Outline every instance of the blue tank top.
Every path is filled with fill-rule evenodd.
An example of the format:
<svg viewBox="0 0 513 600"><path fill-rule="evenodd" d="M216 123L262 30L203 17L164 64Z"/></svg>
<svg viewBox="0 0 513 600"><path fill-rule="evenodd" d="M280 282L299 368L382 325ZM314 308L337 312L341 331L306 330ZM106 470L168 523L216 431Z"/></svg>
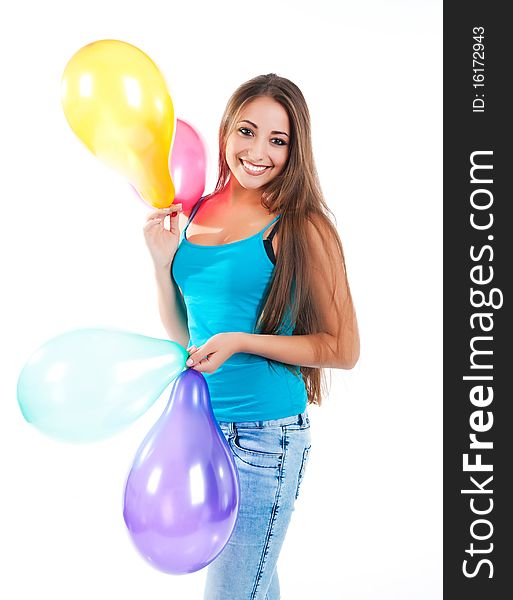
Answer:
<svg viewBox="0 0 513 600"><path fill-rule="evenodd" d="M272 278L274 266L267 254L263 242L263 233L281 217L276 217L259 232L245 239L220 245L200 245L189 242L186 236L187 229L204 199L196 204L180 237L180 242L172 264L172 274L183 295L187 311L190 345L200 346L215 334L223 332L237 332L256 333L256 325L262 302ZM299 367L292 372L284 364L268 361L265 357L244 353L236 353L212 374L204 374L209 388L214 414L218 421L239 422L278 419L304 412L307 404L307 393ZM294 328L290 325L284 329L283 335L291 335Z"/></svg>

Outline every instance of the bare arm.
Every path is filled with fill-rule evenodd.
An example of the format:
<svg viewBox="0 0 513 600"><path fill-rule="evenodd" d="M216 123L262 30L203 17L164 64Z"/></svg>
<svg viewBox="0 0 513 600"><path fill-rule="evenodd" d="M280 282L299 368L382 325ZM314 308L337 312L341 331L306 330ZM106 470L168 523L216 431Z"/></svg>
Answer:
<svg viewBox="0 0 513 600"><path fill-rule="evenodd" d="M159 313L166 332L171 340L179 343L186 348L190 338L187 321L187 314L181 293L177 285L174 281L168 268L159 268L155 267L155 276L157 285L158 303Z"/></svg>
<svg viewBox="0 0 513 600"><path fill-rule="evenodd" d="M170 339L187 347L190 337L187 322L187 314L181 293L171 274L171 264L177 249L180 235L179 222L179 216L182 206L178 204L166 209L161 209L149 214L144 229L145 239L154 264L157 287L159 313L165 329ZM164 220L169 215L170 223L169 229L165 228Z"/></svg>
<svg viewBox="0 0 513 600"><path fill-rule="evenodd" d="M355 366L357 359L356 355L349 358L339 357L332 348L334 340L330 334L324 333L291 336L279 335L243 334L240 339L239 351L257 355L288 364L312 367L351 369ZM316 349L320 344L328 349L320 358Z"/></svg>

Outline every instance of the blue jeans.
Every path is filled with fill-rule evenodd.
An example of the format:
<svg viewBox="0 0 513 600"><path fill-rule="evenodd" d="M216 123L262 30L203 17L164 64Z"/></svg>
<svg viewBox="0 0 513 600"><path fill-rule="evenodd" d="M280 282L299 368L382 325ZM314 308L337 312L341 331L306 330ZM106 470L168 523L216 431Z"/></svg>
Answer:
<svg viewBox="0 0 513 600"><path fill-rule="evenodd" d="M241 493L239 514L232 536L221 553L208 567L204 600L280 600L280 590L276 565L301 485L311 445L310 439L310 423L306 411L302 414L275 420L233 423L218 422L233 452L239 474Z"/></svg>

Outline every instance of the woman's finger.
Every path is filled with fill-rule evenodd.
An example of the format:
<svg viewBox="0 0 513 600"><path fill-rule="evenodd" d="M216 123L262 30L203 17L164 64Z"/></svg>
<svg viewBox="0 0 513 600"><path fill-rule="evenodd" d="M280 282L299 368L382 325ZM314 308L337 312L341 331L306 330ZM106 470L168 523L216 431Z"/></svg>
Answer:
<svg viewBox="0 0 513 600"><path fill-rule="evenodd" d="M147 220L151 220L157 218L162 218L166 216L171 213L171 208L164 208L166 209L161 209L152 212L147 215Z"/></svg>
<svg viewBox="0 0 513 600"><path fill-rule="evenodd" d="M149 220L156 218L162 218L172 213L178 212L182 212L182 204L172 204L170 207L159 209L148 214L146 219Z"/></svg>
<svg viewBox="0 0 513 600"><path fill-rule="evenodd" d="M210 364L208 360L203 360L198 363L192 367L194 371L205 373L209 373L212 369Z"/></svg>
<svg viewBox="0 0 513 600"><path fill-rule="evenodd" d="M196 351L195 355L190 355L186 362L186 366L191 366L200 364L204 364L209 362L209 355L205 355L197 354L197 352Z"/></svg>
<svg viewBox="0 0 513 600"><path fill-rule="evenodd" d="M148 231L153 229L157 227L161 227L165 219L161 218L155 218L146 222L143 228L144 231Z"/></svg>
<svg viewBox="0 0 513 600"><path fill-rule="evenodd" d="M197 362L200 357L200 355L198 355L199 350L200 349L193 345L188 349L186 350L189 352L189 356L187 360L186 361L186 366L192 366Z"/></svg>

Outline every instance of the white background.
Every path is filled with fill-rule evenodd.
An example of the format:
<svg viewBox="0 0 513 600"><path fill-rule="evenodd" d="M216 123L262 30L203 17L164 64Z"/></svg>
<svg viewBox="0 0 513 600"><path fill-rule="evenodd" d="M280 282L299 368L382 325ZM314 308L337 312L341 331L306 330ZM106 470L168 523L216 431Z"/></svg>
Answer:
<svg viewBox="0 0 513 600"><path fill-rule="evenodd" d="M275 1L271 3L172 1L77 1L18 2L3 10L0 35L2 68L1 119L2 210L1 227L2 294L1 327L2 348L0 441L1 479L1 597L8 599L201 599L206 570L187 576L166 576L147 565L131 545L121 511L124 481L139 443L165 407L166 395L125 432L102 443L80 446L64 444L45 437L24 421L16 402L16 380L21 367L36 348L59 333L82 327L114 327L155 337L166 337L158 316L152 269L141 231L148 208L136 197L126 182L88 153L69 128L60 106L60 79L66 62L83 45L102 38L122 39L140 47L157 63L166 78L178 118L189 120L205 137L210 157L207 192L214 186L218 124L227 99L239 84L260 73L276 72L295 81L303 91L311 111L316 162L327 201L335 213L344 248L361 334L362 357L353 372L332 371L332 392L322 408L311 407L313 447L301 494L279 562L283 600L318 598L325 600L432 600L442 597L441 431L442 317L442 102L442 4L440 0Z"/></svg>

